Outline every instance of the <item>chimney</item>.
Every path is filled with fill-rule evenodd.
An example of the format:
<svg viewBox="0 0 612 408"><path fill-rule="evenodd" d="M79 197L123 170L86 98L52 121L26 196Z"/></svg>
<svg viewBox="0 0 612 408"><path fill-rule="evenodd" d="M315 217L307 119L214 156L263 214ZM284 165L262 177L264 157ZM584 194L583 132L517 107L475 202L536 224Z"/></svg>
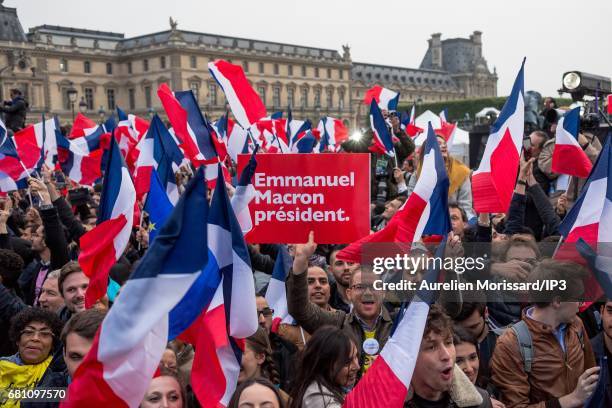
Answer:
<svg viewBox="0 0 612 408"><path fill-rule="evenodd" d="M474 31L470 38L474 46L475 52L475 57L479 59L482 55L482 32L480 31Z"/></svg>
<svg viewBox="0 0 612 408"><path fill-rule="evenodd" d="M433 33L429 41L429 45L431 50L432 58L432 68L441 70L443 65L442 56L441 33Z"/></svg>

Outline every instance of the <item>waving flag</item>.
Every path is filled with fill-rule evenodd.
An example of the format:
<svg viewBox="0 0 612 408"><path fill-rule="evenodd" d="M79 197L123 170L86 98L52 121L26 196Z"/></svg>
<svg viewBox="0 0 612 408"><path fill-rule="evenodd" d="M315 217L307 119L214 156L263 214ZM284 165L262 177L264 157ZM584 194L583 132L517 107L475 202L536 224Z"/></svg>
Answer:
<svg viewBox="0 0 612 408"><path fill-rule="evenodd" d="M236 217L241 227L243 234L247 233L253 228L250 211L248 205L256 195L256 192L251 182L257 166L256 156L258 149L256 146L248 163L243 170L238 181L234 195L231 200L231 203Z"/></svg>
<svg viewBox="0 0 612 408"><path fill-rule="evenodd" d="M524 128L524 67L525 59L522 64L513 86L511 93L495 123L491 126L491 130L479 168L472 175L472 185L474 208L477 212L498 213L508 212L515 184L520 157Z"/></svg>
<svg viewBox="0 0 612 408"><path fill-rule="evenodd" d="M288 131L287 133L290 138L290 149L293 150L295 144L299 142L303 137L305 137L308 131L311 130L312 126L311 122L308 120L303 121L290 118L287 122Z"/></svg>
<svg viewBox="0 0 612 408"><path fill-rule="evenodd" d="M612 299L612 254L610 251L612 243L600 243L600 250L608 252L606 253L599 254L589 245L580 237L576 243L576 247L579 252L586 260L594 276L608 299Z"/></svg>
<svg viewBox="0 0 612 408"><path fill-rule="evenodd" d="M104 132L103 127L98 127L96 131L86 136L70 140L61 135L57 135L58 147L58 155L61 168L65 175L70 178L73 182L84 185L91 185L102 177L102 162L105 151L104 148L110 141L110 135Z"/></svg>
<svg viewBox="0 0 612 408"><path fill-rule="evenodd" d="M331 151L338 151L342 143L347 140L349 136L347 128L344 125L341 120L331 117L325 117L320 120L318 127L321 137L318 152Z"/></svg>
<svg viewBox="0 0 612 408"><path fill-rule="evenodd" d="M314 148L317 143L317 139L312 132L313 131L307 130L303 136L293 145L292 150L293 153L312 153Z"/></svg>
<svg viewBox="0 0 612 408"><path fill-rule="evenodd" d="M442 122L449 122L448 119L448 110L449 109L445 108L439 113L439 117L441 121Z"/></svg>
<svg viewBox="0 0 612 408"><path fill-rule="evenodd" d="M211 74L223 90L234 116L240 125L245 129L247 129L261 119L267 116L266 109L258 94L253 90L246 77L241 66L232 64L223 60L217 60L208 64L208 67Z"/></svg>
<svg viewBox="0 0 612 408"><path fill-rule="evenodd" d="M172 326L170 313L184 298L208 262L207 227L208 210L207 191L202 168L189 183L175 208L126 284L104 320L90 351L77 371L70 385L67 399L62 403L61 407L135 407L139 406L162 356L167 343L171 339L168 328ZM205 298L196 300L205 303Z"/></svg>
<svg viewBox="0 0 612 408"><path fill-rule="evenodd" d="M374 145L379 151L384 152L387 156L394 157L395 153L391 135L388 128L381 111L375 101L372 101L370 107L370 123L373 134Z"/></svg>
<svg viewBox="0 0 612 408"><path fill-rule="evenodd" d="M412 137L416 137L424 131L415 125L416 113L416 107L414 103L409 114L406 112L402 113L400 120L400 127L405 131L408 136Z"/></svg>
<svg viewBox="0 0 612 408"><path fill-rule="evenodd" d="M4 123L0 119L0 192L5 192L17 190L21 188L27 188L27 177L30 175L25 170L22 164L12 139L9 137Z"/></svg>
<svg viewBox="0 0 612 408"><path fill-rule="evenodd" d="M140 153L138 147L138 143L147 132L149 125L147 121L132 114L127 115L117 106L117 111L119 122L115 128L113 133L118 143L121 152L131 173L133 174L135 169L135 165Z"/></svg>
<svg viewBox="0 0 612 408"><path fill-rule="evenodd" d="M365 92L363 103L367 105L370 105L372 101L375 101L378 105L380 109L390 111L396 111L399 100L399 93L380 86L376 85Z"/></svg>
<svg viewBox="0 0 612 408"><path fill-rule="evenodd" d="M193 364L191 381L195 393L203 408L226 407L236 387L244 348L244 339L257 331L258 324L255 300L255 291L248 251L241 229L230 203L225 186L221 183L217 183L212 200L208 225L209 233L210 262L220 271L222 278L208 309L202 318Z"/></svg>
<svg viewBox="0 0 612 408"><path fill-rule="evenodd" d="M76 116L74 120L69 134L69 138L72 139L88 135L96 131L98 126L95 122L79 112Z"/></svg>
<svg viewBox="0 0 612 408"><path fill-rule="evenodd" d="M442 156L433 129L429 123L427 139L423 146L424 152L423 164L414 189L406 202L391 219L385 228L375 233L356 241L340 251L337 255L338 259L361 263L362 246L367 243L385 242L413 243L420 240L423 234L432 235L445 235L451 230L450 217L448 209L448 195L449 181Z"/></svg>
<svg viewBox="0 0 612 408"><path fill-rule="evenodd" d="M19 155L26 168L31 169L39 167L38 164L44 163L52 169L58 156L57 135L61 133L59 123L56 117L32 125L30 125L14 134L14 142Z"/></svg>
<svg viewBox="0 0 612 408"><path fill-rule="evenodd" d="M156 169L162 183L173 203L178 202L178 190L174 179L174 175L183 161L183 154L157 114L152 120L148 129L145 135L138 144L139 155L135 165L135 186L138 199L141 199L143 195L149 191L152 170Z"/></svg>
<svg viewBox="0 0 612 408"><path fill-rule="evenodd" d="M136 193L130 175L115 140L111 138L109 157L106 167L97 224L95 228L88 232L80 238L80 247L79 264L90 280L85 297L85 307L89 308L106 293L108 282L108 273L113 264L120 258L128 244L132 229Z"/></svg>
<svg viewBox="0 0 612 408"><path fill-rule="evenodd" d="M270 307L274 310L273 319L272 331L277 332L279 324L284 323L293 324L294 320L288 312L286 293L286 287L285 283L292 265L292 259L285 244L280 246L275 262L274 268L265 295L266 300Z"/></svg>
<svg viewBox="0 0 612 408"><path fill-rule="evenodd" d="M379 356L353 390L346 397L343 408L384 408L403 407L415 368L425 328L430 307L434 302L437 291L420 290L409 304L403 304L397 317L391 336L381 351ZM440 271L434 267L428 270L423 279L430 284L439 281ZM435 256L443 259L446 238L437 248Z"/></svg>
<svg viewBox="0 0 612 408"><path fill-rule="evenodd" d="M608 134L604 146L592 171L577 200L560 225L559 230L564 237L564 242L555 255L555 259L566 259L581 263L582 259L576 254L574 246L580 239L590 245L596 245L600 256L599 260L606 260L603 256L612 257L609 252L612 239L612 229L608 227L612 224L612 151L611 138ZM585 295L590 299L596 299L602 294L601 289L597 284L594 277L585 281Z"/></svg>
<svg viewBox="0 0 612 408"><path fill-rule="evenodd" d="M160 85L158 91L158 95L162 103L174 130L181 143L181 147L184 151L186 155L195 165L201 164L218 156L214 148L209 129L195 99L192 91L180 91L172 92L165 83Z"/></svg>
<svg viewBox="0 0 612 408"><path fill-rule="evenodd" d="M592 164L588 157L578 143L578 138L580 114L580 108L576 107L568 112L560 119L556 129L555 142L552 158L552 171L556 173L565 174L582 178L587 178L592 169Z"/></svg>
<svg viewBox="0 0 612 408"><path fill-rule="evenodd" d="M174 206L167 194L163 185L159 178L155 169L152 169L150 176L150 190L145 202L144 209L149 216L149 243L152 243L162 226L163 226L170 215Z"/></svg>
<svg viewBox="0 0 612 408"><path fill-rule="evenodd" d="M582 190L578 199L564 219L559 227L560 232L565 238L565 242L576 242L580 237L590 244L600 242L612 242L612 229L607 227L612 225L612 154L611 137L608 136L592 172Z"/></svg>

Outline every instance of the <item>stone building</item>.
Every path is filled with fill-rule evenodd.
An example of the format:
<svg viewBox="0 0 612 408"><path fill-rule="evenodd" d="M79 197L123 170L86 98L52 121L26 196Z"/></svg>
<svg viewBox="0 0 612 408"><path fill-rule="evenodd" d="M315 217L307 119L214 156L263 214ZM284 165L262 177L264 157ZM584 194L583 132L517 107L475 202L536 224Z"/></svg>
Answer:
<svg viewBox="0 0 612 408"><path fill-rule="evenodd" d="M460 38L441 40L441 33L432 34L427 51L419 69L353 62L351 73L352 103L356 122L362 124L368 115L368 107L361 102L367 89L376 84L400 92L400 104L422 103L497 96L497 75L495 70L491 73L482 54L482 33L475 30L469 39Z"/></svg>
<svg viewBox="0 0 612 408"><path fill-rule="evenodd" d="M402 101L421 100L425 101L458 99L495 93L496 77L490 74L478 48L469 48L469 56L455 56L468 49L466 42L476 43L476 32L470 40L458 39L435 42L433 37L420 69L414 69L354 63L351 59L349 46L343 46L342 54L335 50L232 37L180 30L176 21L170 19L170 30L128 38L124 34L49 25L36 26L24 32L15 9L3 6L0 0L0 99L8 99L9 89L16 87L21 88L30 104L29 122L39 121L43 112L57 114L62 122L68 121L79 110L93 119L102 120L118 107L145 117L164 112L155 91L164 82L176 90L193 89L202 110L215 119L224 113L226 106L224 94L209 73L207 63L220 58L242 66L253 87L261 96L270 112L291 107L297 117L314 119L324 115L334 116L354 123L365 111L362 102L364 90L376 84L402 91ZM488 91L479 89L485 78ZM442 57L432 59L440 50Z"/></svg>

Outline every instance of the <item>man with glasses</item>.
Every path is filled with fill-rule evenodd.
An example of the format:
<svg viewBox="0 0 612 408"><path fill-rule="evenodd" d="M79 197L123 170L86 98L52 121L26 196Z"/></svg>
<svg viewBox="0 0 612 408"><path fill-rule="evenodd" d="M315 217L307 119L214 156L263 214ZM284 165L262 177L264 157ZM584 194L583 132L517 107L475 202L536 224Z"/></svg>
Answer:
<svg viewBox="0 0 612 408"><path fill-rule="evenodd" d="M60 348L59 336L61 328L61 322L55 313L38 308L26 308L13 317L9 332L9 337L18 346L18 352L11 356L0 358L0 406L7 407L20 407L19 399L9 398L9 391L35 387L49 383L49 379L57 372L62 372L65 367L60 352L54 358L54 351Z"/></svg>
<svg viewBox="0 0 612 408"><path fill-rule="evenodd" d="M329 311L316 305L309 299L308 290L308 259L315 251L317 246L314 240L314 233L310 232L308 243L296 245L294 261L292 271L287 282L287 300L289 312L300 326L310 333L325 325L332 325L347 331L357 340L360 351L360 362L362 374L367 370L377 356L389 337L393 323L392 318L382 305L382 294L373 289L374 275L363 273L358 269L353 272L346 292L353 309L348 313L339 310Z"/></svg>

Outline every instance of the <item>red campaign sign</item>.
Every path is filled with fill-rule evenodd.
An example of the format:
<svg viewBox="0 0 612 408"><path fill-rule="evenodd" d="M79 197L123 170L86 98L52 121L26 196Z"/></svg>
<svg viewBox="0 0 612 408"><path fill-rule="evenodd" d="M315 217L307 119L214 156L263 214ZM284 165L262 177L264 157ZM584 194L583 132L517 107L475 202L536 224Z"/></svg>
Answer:
<svg viewBox="0 0 612 408"><path fill-rule="evenodd" d="M323 154L257 154L257 169L252 180L256 193L255 198L248 204L253 227L245 236L248 243L302 243L307 241L309 231L315 231L315 242L322 244L334 244L351 243L368 234L370 230L370 154L325 153ZM238 173L240 174L248 162L250 155L238 155Z"/></svg>

